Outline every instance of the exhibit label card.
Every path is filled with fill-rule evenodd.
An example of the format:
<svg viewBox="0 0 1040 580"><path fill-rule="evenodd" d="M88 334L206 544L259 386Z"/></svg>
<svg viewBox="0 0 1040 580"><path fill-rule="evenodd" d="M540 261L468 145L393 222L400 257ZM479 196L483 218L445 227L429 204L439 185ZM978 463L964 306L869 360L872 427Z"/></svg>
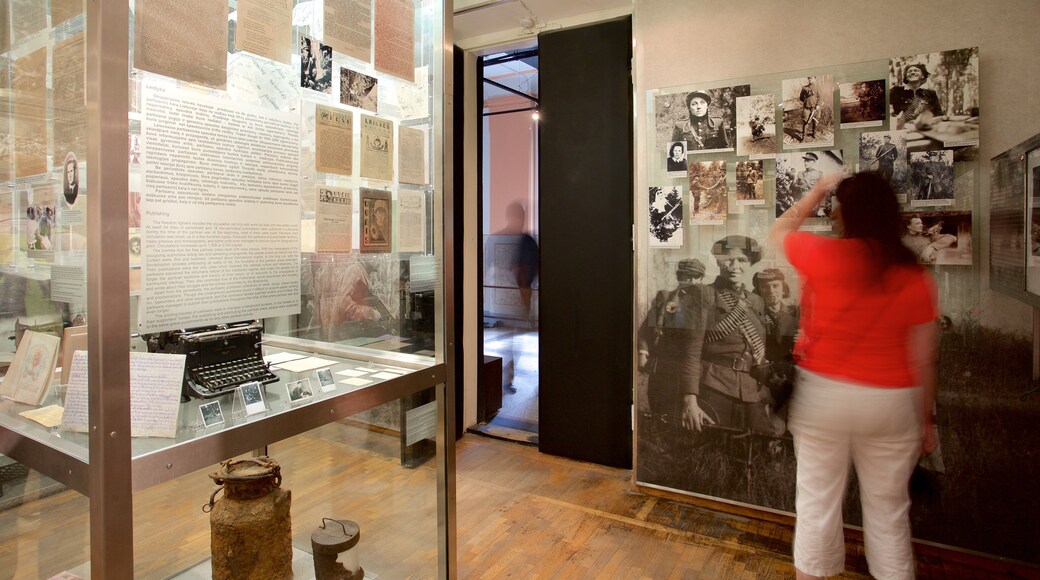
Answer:
<svg viewBox="0 0 1040 580"><path fill-rule="evenodd" d="M400 182L421 185L426 184L425 147L425 132L419 129L401 126L399 130L399 160Z"/></svg>
<svg viewBox="0 0 1040 580"><path fill-rule="evenodd" d="M157 353L130 352L130 361L131 437L159 437L174 438L176 434L185 359L185 355ZM74 351L61 428L69 431L86 432L88 421L88 361L86 351Z"/></svg>
<svg viewBox="0 0 1040 580"><path fill-rule="evenodd" d="M423 192L418 191L400 190L398 197L398 252L425 252L425 196Z"/></svg>
<svg viewBox="0 0 1040 580"><path fill-rule="evenodd" d="M319 253L327 252L348 253L352 250L352 190L348 189L325 186L319 186L315 216L315 251Z"/></svg>
<svg viewBox="0 0 1040 580"><path fill-rule="evenodd" d="M134 63L136 68L181 80L219 89L225 88L227 79L228 15L227 3L210 0L136 0L135 8Z"/></svg>
<svg viewBox="0 0 1040 580"><path fill-rule="evenodd" d="M343 110L321 105L316 105L316 171L346 175L351 175L352 171L353 143L353 113L348 110Z"/></svg>
<svg viewBox="0 0 1040 580"><path fill-rule="evenodd" d="M237 0L237 24L235 38L235 45L238 50L243 50L276 61L289 64L291 58L292 36L291 28L292 20L292 4L285 0Z"/></svg>
<svg viewBox="0 0 1040 580"><path fill-rule="evenodd" d="M393 122L390 120L362 114L361 137L361 177L389 181L393 181Z"/></svg>
<svg viewBox="0 0 1040 580"><path fill-rule="evenodd" d="M371 0L324 0L324 39L334 50L366 62L371 62Z"/></svg>
<svg viewBox="0 0 1040 580"><path fill-rule="evenodd" d="M139 319L142 333L300 313L299 113L238 107L228 102L179 91L168 86L149 83L143 88L142 215L142 280Z"/></svg>
<svg viewBox="0 0 1040 580"><path fill-rule="evenodd" d="M411 0L375 0L375 67L377 71L384 72L401 78L409 82L415 82L414 6Z"/></svg>

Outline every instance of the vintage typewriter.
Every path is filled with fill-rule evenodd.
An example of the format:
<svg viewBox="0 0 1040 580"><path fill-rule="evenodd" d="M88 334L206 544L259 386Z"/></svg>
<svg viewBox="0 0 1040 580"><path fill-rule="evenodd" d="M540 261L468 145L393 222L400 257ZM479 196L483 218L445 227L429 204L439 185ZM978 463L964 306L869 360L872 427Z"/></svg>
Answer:
<svg viewBox="0 0 1040 580"><path fill-rule="evenodd" d="M187 401L191 397L206 399L220 396L231 392L245 382L258 381L265 384L279 380L268 368L262 357L261 341L263 330L258 321L247 321L206 327L168 331L145 336L149 352L182 354L186 355L184 379L182 389L182 401Z"/></svg>

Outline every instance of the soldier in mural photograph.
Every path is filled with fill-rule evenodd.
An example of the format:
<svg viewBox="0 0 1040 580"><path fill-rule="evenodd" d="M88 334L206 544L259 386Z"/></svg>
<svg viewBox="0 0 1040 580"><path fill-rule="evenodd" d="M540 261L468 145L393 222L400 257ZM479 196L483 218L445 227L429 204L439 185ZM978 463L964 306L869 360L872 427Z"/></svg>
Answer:
<svg viewBox="0 0 1040 580"><path fill-rule="evenodd" d="M769 390L753 374L757 367L767 366L765 313L763 299L749 290L750 267L761 259L762 250L758 242L745 236L731 235L718 240L712 247L711 252L718 265L720 273L704 294L699 326L704 329L689 346L680 376L680 386L682 394L682 424L687 430L700 431L710 424L778 436L782 435L785 429L784 421L770 411Z"/></svg>
<svg viewBox="0 0 1040 580"><path fill-rule="evenodd" d="M921 263L932 264L936 262L939 252L957 243L958 239L955 235L942 233L943 222L939 221L927 228L921 218L913 215L909 220L902 238L903 244L911 250Z"/></svg>
<svg viewBox="0 0 1040 580"><path fill-rule="evenodd" d="M712 98L709 93L702 91L692 91L685 97L689 119L673 126L671 141L685 141L689 151L725 149L729 146L725 138L724 121L721 117L710 117L708 113Z"/></svg>
<svg viewBox="0 0 1040 580"><path fill-rule="evenodd" d="M819 116L820 98L820 92L816 84L816 76L808 76L806 84L802 87L799 95L799 99L802 104L802 122L801 141L805 141L808 138L814 138L816 135L816 130L820 122Z"/></svg>
<svg viewBox="0 0 1040 580"><path fill-rule="evenodd" d="M791 291L783 272L776 268L766 268L755 274L752 279L754 292L762 298L764 305L764 320L767 329L766 342L766 358L773 362L788 360L793 353L794 343L798 328L799 314L799 306L788 302L791 296Z"/></svg>

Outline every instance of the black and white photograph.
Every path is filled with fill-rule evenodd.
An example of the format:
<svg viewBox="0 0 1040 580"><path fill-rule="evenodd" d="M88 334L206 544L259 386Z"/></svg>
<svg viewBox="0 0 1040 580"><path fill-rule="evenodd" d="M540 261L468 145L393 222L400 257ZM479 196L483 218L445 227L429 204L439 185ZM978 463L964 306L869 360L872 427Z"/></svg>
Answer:
<svg viewBox="0 0 1040 580"><path fill-rule="evenodd" d="M55 208L52 202L35 203L26 208L25 248L30 257L45 258L51 256L54 248L55 222Z"/></svg>
<svg viewBox="0 0 1040 580"><path fill-rule="evenodd" d="M340 67L340 102L345 105L357 107L371 111L376 113L378 104L378 79L356 71Z"/></svg>
<svg viewBox="0 0 1040 580"><path fill-rule="evenodd" d="M680 248L683 244L683 190L681 186L650 186L649 191L649 228L650 236L649 243L650 247L665 248Z"/></svg>
<svg viewBox="0 0 1040 580"><path fill-rule="evenodd" d="M668 156L666 162L666 170L670 177L684 177L687 172L687 146L685 141L676 141L668 144Z"/></svg>
<svg viewBox="0 0 1040 580"><path fill-rule="evenodd" d="M780 216L811 190L818 180L824 176L843 172L844 168L842 150L826 150L820 151L782 153L777 155L776 180L776 217ZM822 202L813 209L811 218L831 218L833 194L828 194ZM803 229L819 229L812 226L803 226Z"/></svg>
<svg viewBox="0 0 1040 580"><path fill-rule="evenodd" d="M335 390L335 380L333 376L331 368L324 368L316 370L316 375L318 380L319 386L323 392L330 392Z"/></svg>
<svg viewBox="0 0 1040 580"><path fill-rule="evenodd" d="M657 143L660 150L665 151L668 144L677 141L686 141L688 154L692 154L734 150L736 138L736 98L750 95L750 85L740 85L655 96L655 108Z"/></svg>
<svg viewBox="0 0 1040 580"><path fill-rule="evenodd" d="M889 111L892 128L912 131L911 139L924 140L929 149L979 145L979 47L973 47L926 54L893 58L889 64Z"/></svg>
<svg viewBox="0 0 1040 580"><path fill-rule="evenodd" d="M692 225L723 225L727 218L728 206L727 162L723 160L715 161L689 162L688 167L691 203L690 207L691 215L690 220Z"/></svg>
<svg viewBox="0 0 1040 580"><path fill-rule="evenodd" d="M910 152L909 157L909 172L907 186L910 199L911 207L948 206L953 204L955 195L955 186L953 166L954 162L954 152L950 150L931 150L920 152Z"/></svg>
<svg viewBox="0 0 1040 580"><path fill-rule="evenodd" d="M905 230L901 241L917 256L920 263L927 265L968 266L972 265L972 215L970 211L916 211L902 213Z"/></svg>
<svg viewBox="0 0 1040 580"><path fill-rule="evenodd" d="M776 143L775 118L776 110L774 93L744 97L737 97L736 102L736 154L740 156L747 156L753 159L763 159L775 157L777 147Z"/></svg>
<svg viewBox="0 0 1040 580"><path fill-rule="evenodd" d="M240 385L237 389L241 394L245 407L246 415L252 415L266 411L266 406L263 395L263 387L260 382L254 381Z"/></svg>
<svg viewBox="0 0 1040 580"><path fill-rule="evenodd" d="M856 128L881 126L886 118L886 104L885 79L873 80L839 84L840 122L840 128Z"/></svg>
<svg viewBox="0 0 1040 580"><path fill-rule="evenodd" d="M781 107L783 116L783 140L785 149L801 149L834 146L835 121L833 107L834 83L832 75L814 75L782 81Z"/></svg>
<svg viewBox="0 0 1040 580"><path fill-rule="evenodd" d="M206 428L225 423L225 421L219 401L213 401L201 404L199 409L203 425Z"/></svg>
<svg viewBox="0 0 1040 580"><path fill-rule="evenodd" d="M79 175L79 162L74 152L68 151L64 159L63 182L63 192L65 203L65 207L70 207L74 205L79 195L80 178Z"/></svg>
<svg viewBox="0 0 1040 580"><path fill-rule="evenodd" d="M300 71L301 87L324 93L331 93L332 75L332 48L319 42L318 40L303 36L300 39L300 52L301 66Z"/></svg>
<svg viewBox="0 0 1040 580"><path fill-rule="evenodd" d="M878 132L862 132L859 141L859 171L876 171L888 180L896 191L898 202L906 203L907 193L908 170L907 139L905 131L882 131Z"/></svg>
<svg viewBox="0 0 1040 580"><path fill-rule="evenodd" d="M741 161L736 163L736 205L765 205L764 186L764 178L763 161L759 160Z"/></svg>
<svg viewBox="0 0 1040 580"><path fill-rule="evenodd" d="M775 412L773 396L765 383L792 351L800 313L795 302L793 273L762 262L763 248L757 239L740 235L716 237L705 255L687 256L669 267L669 281L660 287L650 304L638 333L639 369L645 389L636 399L639 411L636 476L639 482L781 509L793 509L794 463L792 440L786 426L786 412Z"/></svg>
<svg viewBox="0 0 1040 580"><path fill-rule="evenodd" d="M1040 263L1040 199L1037 185L1040 181L1040 150L1034 150L1027 155L1027 169L1026 198L1029 204L1029 222L1028 226L1030 243L1030 265L1034 267ZM1033 288L1026 288L1032 292Z"/></svg>
<svg viewBox="0 0 1040 580"><path fill-rule="evenodd" d="M309 379L301 379L299 380L290 382L286 384L286 389L290 402L297 402L314 397L313 394Z"/></svg>

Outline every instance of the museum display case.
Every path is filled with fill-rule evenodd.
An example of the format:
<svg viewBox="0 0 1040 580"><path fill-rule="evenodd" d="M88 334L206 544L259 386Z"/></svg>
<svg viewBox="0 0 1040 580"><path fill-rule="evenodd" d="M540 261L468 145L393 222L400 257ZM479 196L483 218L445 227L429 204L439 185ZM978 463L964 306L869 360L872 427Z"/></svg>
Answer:
<svg viewBox="0 0 1040 580"><path fill-rule="evenodd" d="M9 340L0 345L0 364L8 369L0 386L0 452L5 462L34 469L21 502L41 515L29 523L8 508L0 567L20 575L174 576L210 566L209 516L200 509L215 486L208 476L222 460L269 455L281 465L280 484L292 492L293 569L299 578L312 574L309 537L325 518L357 521L361 564L370 574L448 576L454 564L453 411L450 322L451 265L442 223L448 211L443 144L450 138L450 3L423 0L211 1L136 0L112 3L56 1L5 3L0 42L0 175L8 186L0 195L0 325ZM47 546L60 546L55 556L41 557Z"/></svg>

